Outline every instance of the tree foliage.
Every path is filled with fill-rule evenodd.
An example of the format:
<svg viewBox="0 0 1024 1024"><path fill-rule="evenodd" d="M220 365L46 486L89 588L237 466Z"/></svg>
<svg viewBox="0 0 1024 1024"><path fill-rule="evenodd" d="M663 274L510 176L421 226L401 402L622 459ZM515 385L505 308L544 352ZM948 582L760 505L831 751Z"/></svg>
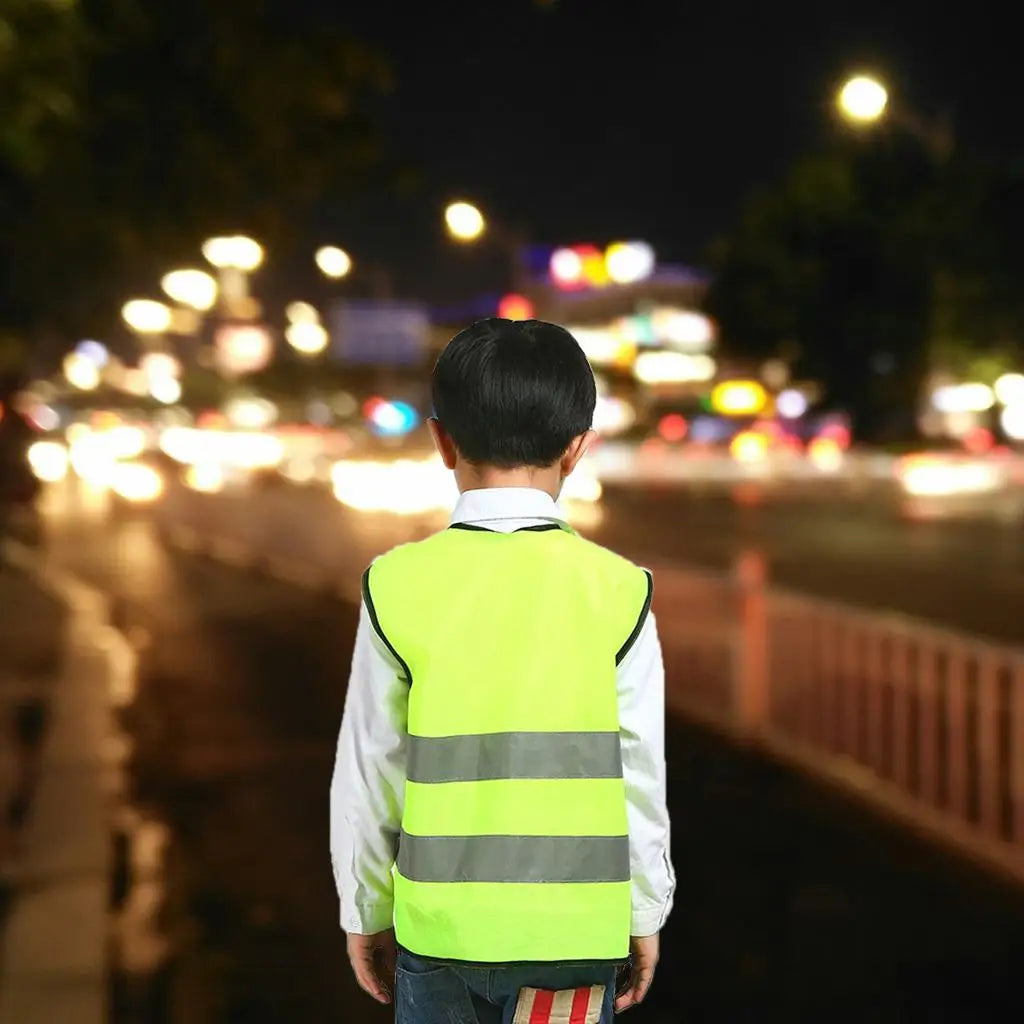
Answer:
<svg viewBox="0 0 1024 1024"><path fill-rule="evenodd" d="M194 260L199 242L211 232L246 230L273 245L285 245L321 198L356 188L374 173L380 152L368 113L374 96L389 88L389 67L381 55L354 40L332 21L304 22L285 0L176 0L173 4L141 0L0 0L0 328L24 333L94 326L116 309L133 279L151 281L158 269L177 259Z"/></svg>
<svg viewBox="0 0 1024 1024"><path fill-rule="evenodd" d="M798 160L781 183L752 193L731 231L716 244L713 254L715 277L708 304L721 325L725 343L752 356L792 356L797 373L823 380L829 400L854 412L861 434L903 432L912 419L917 393L928 364L964 358L1019 342L1023 305L1013 282L1022 265L1013 248L1013 223L1021 224L1020 188L1008 174L967 161L936 161L908 139L889 137L856 146L843 146Z"/></svg>

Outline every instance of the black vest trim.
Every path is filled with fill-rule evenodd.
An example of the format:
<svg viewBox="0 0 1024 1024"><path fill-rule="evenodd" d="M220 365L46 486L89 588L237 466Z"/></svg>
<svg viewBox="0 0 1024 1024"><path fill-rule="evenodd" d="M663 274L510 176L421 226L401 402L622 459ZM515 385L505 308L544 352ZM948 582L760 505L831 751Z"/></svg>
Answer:
<svg viewBox="0 0 1024 1024"><path fill-rule="evenodd" d="M374 630L389 651L398 662L404 672L408 684L412 685L412 673L407 663L401 656L385 634L380 624L370 590L370 576L372 565L367 568L362 577L362 595Z"/></svg>
<svg viewBox="0 0 1024 1024"><path fill-rule="evenodd" d="M637 621L630 635L616 654L616 666L621 663L635 643L641 632L650 610L653 594L653 576L648 570L644 569L647 580L647 593Z"/></svg>

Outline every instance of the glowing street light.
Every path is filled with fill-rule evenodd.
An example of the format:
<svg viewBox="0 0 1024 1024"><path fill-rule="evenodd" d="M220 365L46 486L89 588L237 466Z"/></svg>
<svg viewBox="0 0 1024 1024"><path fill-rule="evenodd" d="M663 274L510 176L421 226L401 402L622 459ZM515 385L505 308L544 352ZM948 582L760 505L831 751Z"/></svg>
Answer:
<svg viewBox="0 0 1024 1024"><path fill-rule="evenodd" d="M70 385L78 390L87 391L95 390L99 386L101 378L99 369L93 361L79 353L73 352L66 357L63 364L64 377Z"/></svg>
<svg viewBox="0 0 1024 1024"><path fill-rule="evenodd" d="M310 303L302 301L296 301L291 303L286 307L285 312L288 321L293 324L311 323L317 325L320 321L320 315L316 308Z"/></svg>
<svg viewBox="0 0 1024 1024"><path fill-rule="evenodd" d="M216 280L204 271L195 269L179 269L166 274L160 283L165 293L173 300L194 310L205 312L213 307L217 299L218 287Z"/></svg>
<svg viewBox="0 0 1024 1024"><path fill-rule="evenodd" d="M245 272L254 271L262 264L265 252L258 242L246 236L237 235L210 238L202 246L203 257L212 265L220 269L234 269Z"/></svg>
<svg viewBox="0 0 1024 1024"><path fill-rule="evenodd" d="M126 303L122 308L122 317L129 328L141 335L158 335L168 330L172 321L172 311L166 304L154 300L144 299L134 299Z"/></svg>
<svg viewBox="0 0 1024 1024"><path fill-rule="evenodd" d="M477 240L485 229L486 224L483 214L475 205L465 201L457 201L449 204L445 210L445 220L448 231L452 237L460 241L467 242Z"/></svg>
<svg viewBox="0 0 1024 1024"><path fill-rule="evenodd" d="M296 351L306 355L315 355L323 352L327 346L329 339L328 332L319 322L292 322L285 331L286 340Z"/></svg>
<svg viewBox="0 0 1024 1024"><path fill-rule="evenodd" d="M868 123L876 121L884 114L888 103L888 94L884 85L876 79L865 75L858 75L849 79L839 92L837 101L840 111L847 119L857 123Z"/></svg>
<svg viewBox="0 0 1024 1024"><path fill-rule="evenodd" d="M346 251L336 246L324 246L317 250L315 257L315 261L318 267L326 277L337 280L346 276L352 270L352 260Z"/></svg>

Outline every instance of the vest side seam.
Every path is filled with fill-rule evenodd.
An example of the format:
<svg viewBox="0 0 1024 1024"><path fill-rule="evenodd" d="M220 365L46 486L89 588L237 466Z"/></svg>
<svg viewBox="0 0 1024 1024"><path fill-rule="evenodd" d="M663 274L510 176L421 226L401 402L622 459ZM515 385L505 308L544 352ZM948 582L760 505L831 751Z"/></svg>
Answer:
<svg viewBox="0 0 1024 1024"><path fill-rule="evenodd" d="M370 590L370 576L372 565L365 570L362 579L362 594L373 629L377 635L397 661L405 674L407 683L412 684L412 673L406 661L402 657L386 635L380 623Z"/></svg>
<svg viewBox="0 0 1024 1024"><path fill-rule="evenodd" d="M645 599L637 620L630 635L619 649L616 655L615 661L616 667L620 664L634 645L640 634L650 611L653 594L653 577L650 571L646 569L642 569L645 575L647 586Z"/></svg>

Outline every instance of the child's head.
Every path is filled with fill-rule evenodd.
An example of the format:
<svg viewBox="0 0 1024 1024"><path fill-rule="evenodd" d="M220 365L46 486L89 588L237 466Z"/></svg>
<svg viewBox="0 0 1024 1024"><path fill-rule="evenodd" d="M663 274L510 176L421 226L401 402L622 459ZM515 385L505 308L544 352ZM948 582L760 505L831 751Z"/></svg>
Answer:
<svg viewBox="0 0 1024 1024"><path fill-rule="evenodd" d="M432 394L436 420L430 421L435 440L447 466L455 471L460 488L501 485L536 486L555 494L594 438L591 429L596 400L595 380L587 358L571 334L557 325L534 320L518 321L490 318L476 322L456 335L441 354L433 373Z"/></svg>

